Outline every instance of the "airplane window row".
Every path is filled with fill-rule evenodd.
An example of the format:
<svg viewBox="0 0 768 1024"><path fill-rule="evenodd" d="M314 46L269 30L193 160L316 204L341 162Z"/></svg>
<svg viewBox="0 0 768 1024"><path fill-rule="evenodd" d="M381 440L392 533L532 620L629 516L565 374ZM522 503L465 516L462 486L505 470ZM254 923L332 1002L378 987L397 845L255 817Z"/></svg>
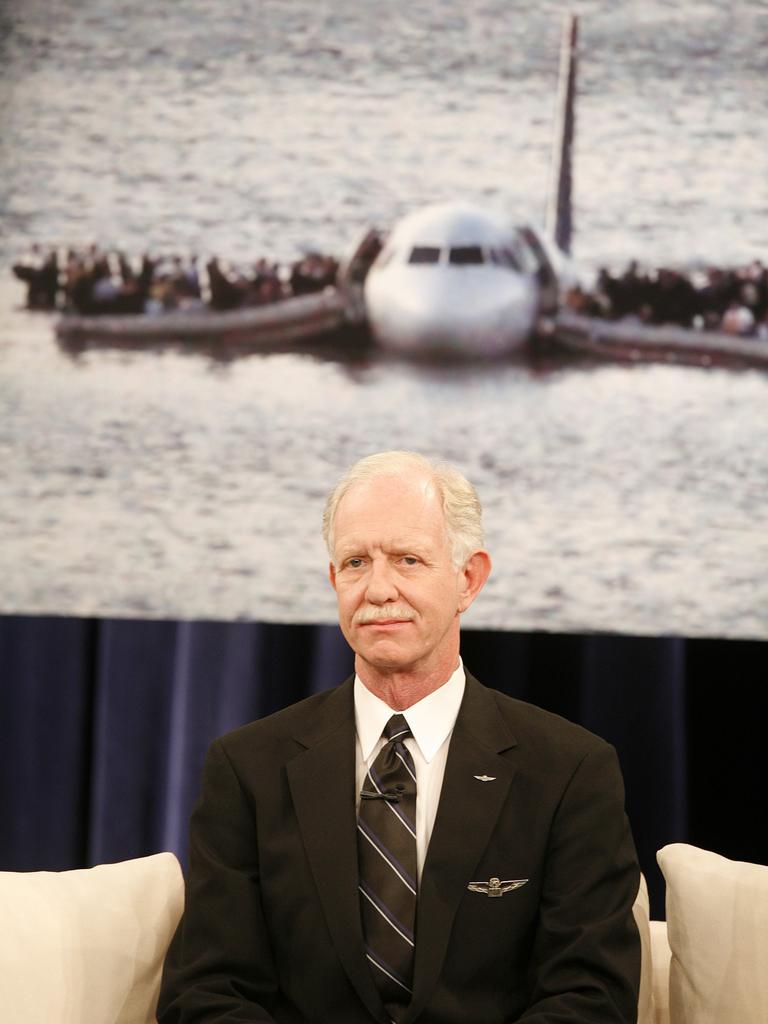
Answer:
<svg viewBox="0 0 768 1024"><path fill-rule="evenodd" d="M487 262L501 266L511 267L517 271L521 271L521 262L510 248L490 248L485 253L481 246L473 245L451 247L447 252L447 261L454 265L480 265ZM442 250L438 247L432 246L413 246L407 261L410 264L436 264L440 262Z"/></svg>

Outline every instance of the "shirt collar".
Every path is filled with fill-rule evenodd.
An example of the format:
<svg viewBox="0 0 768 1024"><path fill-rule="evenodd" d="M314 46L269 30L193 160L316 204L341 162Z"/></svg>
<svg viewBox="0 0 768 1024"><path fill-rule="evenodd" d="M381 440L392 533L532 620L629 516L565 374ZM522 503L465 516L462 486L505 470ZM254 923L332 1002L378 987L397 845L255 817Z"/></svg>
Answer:
<svg viewBox="0 0 768 1024"><path fill-rule="evenodd" d="M461 658L457 668L446 682L427 696L402 712L425 761L429 764L453 728L465 690L465 675ZM354 684L354 696L356 728L363 760L367 762L389 719L395 711L370 691L356 674Z"/></svg>

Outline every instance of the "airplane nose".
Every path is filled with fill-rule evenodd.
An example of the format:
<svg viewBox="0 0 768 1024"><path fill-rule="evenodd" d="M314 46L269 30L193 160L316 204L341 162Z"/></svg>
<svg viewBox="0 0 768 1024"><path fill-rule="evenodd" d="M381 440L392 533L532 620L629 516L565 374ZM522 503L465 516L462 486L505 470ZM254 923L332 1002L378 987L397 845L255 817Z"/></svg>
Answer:
<svg viewBox="0 0 768 1024"><path fill-rule="evenodd" d="M532 330L535 311L535 293L532 283L522 276L508 274L483 280L477 276L458 273L415 276L408 282L402 281L386 295L386 301L370 311L375 337L388 347L413 352L450 352L493 355L506 351L525 340Z"/></svg>

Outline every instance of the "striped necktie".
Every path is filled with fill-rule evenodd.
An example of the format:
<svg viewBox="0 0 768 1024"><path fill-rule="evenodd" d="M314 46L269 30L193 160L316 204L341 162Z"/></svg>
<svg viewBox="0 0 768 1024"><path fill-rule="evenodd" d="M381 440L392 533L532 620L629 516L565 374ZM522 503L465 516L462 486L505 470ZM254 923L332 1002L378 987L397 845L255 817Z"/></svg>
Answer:
<svg viewBox="0 0 768 1024"><path fill-rule="evenodd" d="M362 920L368 958L375 981L391 1019L396 1022L411 999L417 890L416 814L416 781L413 760L403 741L411 732L403 715L397 714L390 718L383 732L386 742L368 771L362 788L358 824L359 882Z"/></svg>

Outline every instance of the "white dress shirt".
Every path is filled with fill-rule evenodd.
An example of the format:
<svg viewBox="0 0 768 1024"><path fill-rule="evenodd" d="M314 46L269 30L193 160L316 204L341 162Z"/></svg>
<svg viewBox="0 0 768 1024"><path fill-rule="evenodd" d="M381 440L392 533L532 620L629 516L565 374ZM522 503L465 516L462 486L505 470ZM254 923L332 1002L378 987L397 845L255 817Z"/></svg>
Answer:
<svg viewBox="0 0 768 1024"><path fill-rule="evenodd" d="M412 737L406 738L405 743L413 758L417 783L416 825L417 841L417 872L420 881L439 801L450 740L465 688L465 676L462 661L446 683L418 702L402 712L395 711L367 689L358 676L354 679L354 699L357 741L356 746L356 759L357 805L359 809L360 794L366 774L385 742L381 733L392 714L402 713L412 731Z"/></svg>

